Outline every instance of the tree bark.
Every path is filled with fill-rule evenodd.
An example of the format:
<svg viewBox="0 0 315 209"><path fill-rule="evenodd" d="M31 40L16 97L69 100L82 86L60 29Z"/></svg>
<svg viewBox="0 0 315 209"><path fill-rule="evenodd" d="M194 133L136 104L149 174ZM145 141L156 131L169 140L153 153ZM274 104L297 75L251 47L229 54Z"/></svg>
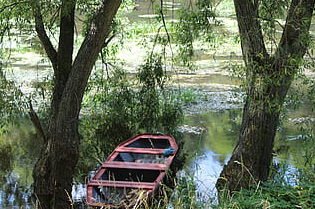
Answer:
<svg viewBox="0 0 315 209"><path fill-rule="evenodd" d="M49 58L53 64L54 72L54 89L52 101L51 116L47 135L47 139L44 145L39 159L35 165L33 173L34 183L34 194L37 200L38 208L45 209L66 209L71 208L72 201L71 199L72 183L76 165L79 157L79 149L80 139L78 131L79 121L79 116L82 100L89 76L100 51L104 46L105 40L110 32L112 21L121 3L121 0L103 0L100 6L96 12L92 21L90 30L84 40L74 61L72 61L74 36L74 17L76 0L62 0L61 5L60 31L58 53L53 47L45 31L44 24L41 17L40 6L34 3L33 7L37 32Z"/></svg>
<svg viewBox="0 0 315 209"><path fill-rule="evenodd" d="M289 88L299 67L300 60L302 60L308 46L308 37L311 20L314 7L314 0L292 0L288 13L284 30L278 47L274 55L270 56L266 51L258 16L259 1L254 2L247 0L234 0L242 46L243 55L247 71L248 86L247 87L247 96L244 107L241 128L238 142L227 165L224 166L216 185L218 191L226 190L230 193L248 187L261 181L267 180L272 159L272 149L282 107Z"/></svg>

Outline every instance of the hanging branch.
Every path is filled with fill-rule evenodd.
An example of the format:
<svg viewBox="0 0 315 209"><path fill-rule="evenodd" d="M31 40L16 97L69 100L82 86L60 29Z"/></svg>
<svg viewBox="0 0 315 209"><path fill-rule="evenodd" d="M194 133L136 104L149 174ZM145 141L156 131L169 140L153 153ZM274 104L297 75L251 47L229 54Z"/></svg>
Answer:
<svg viewBox="0 0 315 209"><path fill-rule="evenodd" d="M167 35L167 39L171 50L172 56L173 58L173 53L171 45L171 39L166 25L165 18L163 10L163 6L164 4L163 0L160 0L160 4L161 10L160 8L160 13L162 20L163 26Z"/></svg>
<svg viewBox="0 0 315 209"><path fill-rule="evenodd" d="M18 1L20 2L15 2L11 4L7 5L4 5L4 6L0 8L0 13L4 12L4 11L16 6L17 5L25 3L29 3L29 1Z"/></svg>

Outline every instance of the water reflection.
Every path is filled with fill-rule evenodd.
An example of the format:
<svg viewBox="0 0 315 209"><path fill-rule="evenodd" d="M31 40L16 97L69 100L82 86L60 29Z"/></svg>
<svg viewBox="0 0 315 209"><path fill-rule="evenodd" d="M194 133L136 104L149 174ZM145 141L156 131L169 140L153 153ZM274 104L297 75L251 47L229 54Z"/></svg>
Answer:
<svg viewBox="0 0 315 209"><path fill-rule="evenodd" d="M191 171L195 180L197 188L198 188L198 197L202 199L207 200L216 196L216 193L215 184L220 173L223 167L222 163L220 163L219 158L223 157L222 156L210 150L204 150L203 154L197 157L196 158L190 167ZM225 156L225 161L229 160L229 156Z"/></svg>
<svg viewBox="0 0 315 209"><path fill-rule="evenodd" d="M83 204L84 202L85 204L86 196L86 185L84 184L80 184L80 183L78 184L74 184L72 187L72 194L71 192L73 202L77 203L78 206ZM78 208L80 207L75 207ZM81 206L80 208L82 208Z"/></svg>
<svg viewBox="0 0 315 209"><path fill-rule="evenodd" d="M186 127L190 125L194 127L201 127L207 131L197 134L188 134L184 139L186 144L184 148L187 152L191 152L193 147L194 153L188 154L190 159L187 162L187 169L194 178L197 186L198 192L202 198L214 197L216 193L215 188L215 183L224 165L229 160L232 151L238 139L238 133L240 128L241 118L241 109L232 109L234 110L216 111L212 111L202 114L191 115L186 118ZM299 173L298 169L303 167L305 163L305 155L308 149L314 149L314 140L301 140L305 134L301 129L301 124L291 124L292 118L284 119L278 132L276 138L274 150L275 157L274 162L275 175L272 177L275 179L291 185L296 185ZM308 117L310 114L310 109L304 108L304 112L309 112ZM291 139L293 135L295 140Z"/></svg>
<svg viewBox="0 0 315 209"><path fill-rule="evenodd" d="M31 199L31 185L24 186L20 182L20 177L13 172L7 176L3 185L0 189L0 208L8 209L11 208L36 209ZM86 192L86 188L84 184L74 184L72 190L72 199L75 209L82 209L86 208L85 202Z"/></svg>
<svg viewBox="0 0 315 209"><path fill-rule="evenodd" d="M239 128L241 111L240 109L233 109L235 110L215 111L210 111L206 113L195 115L191 115L187 117L185 122L189 125L202 127L205 131L198 135L189 134L184 138L185 142L184 150L189 153L193 145L195 154L187 154L191 159L187 161L187 172L194 178L197 188L198 199L207 201L216 197L216 193L215 184L224 164L225 164L230 157L230 154L234 147L237 137L237 133Z"/></svg>
<svg viewBox="0 0 315 209"><path fill-rule="evenodd" d="M31 199L30 201L31 193L30 186L23 187L19 182L19 176L12 172L9 175L4 178L4 182L2 187L0 190L0 204L1 208L6 208L10 206L22 207L23 205L23 208L30 209L31 207Z"/></svg>

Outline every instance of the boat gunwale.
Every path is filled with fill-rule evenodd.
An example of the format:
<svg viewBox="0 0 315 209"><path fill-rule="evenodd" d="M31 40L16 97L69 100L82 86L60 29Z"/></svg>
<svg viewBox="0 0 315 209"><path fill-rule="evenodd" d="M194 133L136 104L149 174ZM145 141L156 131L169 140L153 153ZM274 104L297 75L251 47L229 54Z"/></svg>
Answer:
<svg viewBox="0 0 315 209"><path fill-rule="evenodd" d="M92 186L108 186L116 188L132 188L149 190L153 190L156 183L154 182L136 182L130 181L126 186L126 181L119 181L101 180L93 180L89 183L91 187Z"/></svg>

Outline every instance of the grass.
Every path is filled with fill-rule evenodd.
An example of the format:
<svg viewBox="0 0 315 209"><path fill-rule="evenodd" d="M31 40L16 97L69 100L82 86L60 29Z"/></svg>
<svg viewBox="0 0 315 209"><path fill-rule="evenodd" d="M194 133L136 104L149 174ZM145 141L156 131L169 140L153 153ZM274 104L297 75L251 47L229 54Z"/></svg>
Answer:
<svg viewBox="0 0 315 209"><path fill-rule="evenodd" d="M284 209L289 208L314 208L315 204L315 188L314 183L308 182L311 184L305 184L297 186L274 184L271 182L267 182L258 187L240 191L233 194L231 198L227 197L223 197L219 205L215 206L215 208L229 208L233 209L242 208L246 209L263 208L263 209L270 208Z"/></svg>

